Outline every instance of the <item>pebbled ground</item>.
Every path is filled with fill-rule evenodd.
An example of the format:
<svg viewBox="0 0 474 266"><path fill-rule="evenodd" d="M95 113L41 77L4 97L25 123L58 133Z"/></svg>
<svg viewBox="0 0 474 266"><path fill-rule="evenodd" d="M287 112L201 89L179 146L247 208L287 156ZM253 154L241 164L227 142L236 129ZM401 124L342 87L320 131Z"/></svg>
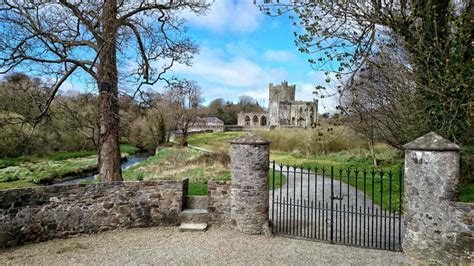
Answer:
<svg viewBox="0 0 474 266"><path fill-rule="evenodd" d="M366 249L302 240L279 237L268 238L263 236L249 236L233 230L220 228L212 228L205 232L178 232L176 227L155 227L155 228L120 230L91 235L78 236L66 239L58 239L40 243L31 244L11 249L0 251L0 265L16 265L20 264L51 265L80 264L84 265L165 264L265 264L320 265L391 265L410 264L415 263L407 258L401 253Z"/></svg>

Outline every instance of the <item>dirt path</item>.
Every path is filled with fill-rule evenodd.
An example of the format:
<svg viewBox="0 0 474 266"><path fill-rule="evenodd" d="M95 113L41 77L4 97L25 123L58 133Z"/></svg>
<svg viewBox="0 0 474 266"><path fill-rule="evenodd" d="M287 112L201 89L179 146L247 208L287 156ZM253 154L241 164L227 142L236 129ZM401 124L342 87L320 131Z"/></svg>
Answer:
<svg viewBox="0 0 474 266"><path fill-rule="evenodd" d="M302 264L363 265L395 265L411 263L402 253L356 248L309 241L291 239L279 237L269 238L262 236L249 236L227 229L213 228L204 233L179 233L175 227L158 227L154 228L124 230L103 233L89 236L82 236L26 245L18 248L0 251L0 265L15 265L19 264L52 265L77 264L90 265L105 264L109 265L138 264L290 264L298 265Z"/></svg>

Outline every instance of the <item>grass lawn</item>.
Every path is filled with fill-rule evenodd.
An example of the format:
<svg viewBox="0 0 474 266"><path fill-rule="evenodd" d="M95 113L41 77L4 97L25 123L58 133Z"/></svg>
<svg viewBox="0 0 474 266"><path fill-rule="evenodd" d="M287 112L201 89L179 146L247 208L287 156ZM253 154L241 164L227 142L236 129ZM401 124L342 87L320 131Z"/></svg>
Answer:
<svg viewBox="0 0 474 266"><path fill-rule="evenodd" d="M196 146L213 151L226 150L230 147L230 141L240 136L249 133L245 132L218 132L216 133L212 133L198 134L190 135L188 138L188 143L191 145Z"/></svg>
<svg viewBox="0 0 474 266"><path fill-rule="evenodd" d="M8 189L13 188L35 186L53 178L53 179L67 174L76 172L93 167L96 167L97 163L97 151L80 151L78 152L60 152L50 155L42 157L30 156L31 157L10 158L2 159L2 162L12 162L9 167L0 168L0 189ZM132 146L126 144L122 144L121 149L124 156L135 153L138 149Z"/></svg>

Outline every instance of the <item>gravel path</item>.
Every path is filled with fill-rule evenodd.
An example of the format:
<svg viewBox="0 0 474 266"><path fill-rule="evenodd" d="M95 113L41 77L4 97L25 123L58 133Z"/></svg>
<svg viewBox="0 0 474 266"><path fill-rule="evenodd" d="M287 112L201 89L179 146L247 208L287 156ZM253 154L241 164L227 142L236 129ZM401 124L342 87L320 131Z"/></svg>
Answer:
<svg viewBox="0 0 474 266"><path fill-rule="evenodd" d="M0 251L0 265L32 264L39 265L50 265L79 264L88 265L105 264L109 265L138 264L284 264L298 265L302 264L363 265L397 265L411 263L402 253L365 249L278 237L268 238L261 236L249 236L229 229L213 228L203 233L178 232L175 227L154 227L156 228L121 230L92 235L87 235L64 239L51 240L47 242L31 244L16 248Z"/></svg>

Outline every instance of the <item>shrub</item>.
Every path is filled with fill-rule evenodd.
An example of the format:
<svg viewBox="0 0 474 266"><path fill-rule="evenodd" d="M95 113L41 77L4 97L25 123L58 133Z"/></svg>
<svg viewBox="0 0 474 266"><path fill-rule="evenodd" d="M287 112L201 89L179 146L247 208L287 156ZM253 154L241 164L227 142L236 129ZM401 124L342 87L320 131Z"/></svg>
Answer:
<svg viewBox="0 0 474 266"><path fill-rule="evenodd" d="M358 148L366 148L366 143L358 136L354 132L347 128L342 126L325 126L312 129L277 129L270 131L259 131L258 134L272 141L271 148L276 150L288 152L296 152L308 155L316 155L325 154Z"/></svg>

